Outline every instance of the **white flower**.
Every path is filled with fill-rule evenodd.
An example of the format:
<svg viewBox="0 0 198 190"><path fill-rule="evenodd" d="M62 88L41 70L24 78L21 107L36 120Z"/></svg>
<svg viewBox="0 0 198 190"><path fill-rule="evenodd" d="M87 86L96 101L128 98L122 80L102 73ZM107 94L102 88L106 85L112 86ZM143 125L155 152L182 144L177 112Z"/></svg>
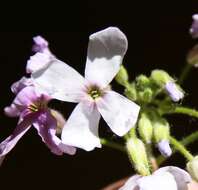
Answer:
<svg viewBox="0 0 198 190"><path fill-rule="evenodd" d="M124 186L119 189L120 190L188 190L188 183L192 182L191 181L191 178L189 174L185 171L177 167L172 166L169 166L158 169L157 171L155 171L151 176L147 176L141 177L143 176L136 175L130 178L129 179L125 184Z"/></svg>
<svg viewBox="0 0 198 190"><path fill-rule="evenodd" d="M101 115L113 132L120 136L125 135L136 123L140 109L138 105L117 93L109 89L108 85L113 79L118 72L127 48L127 40L124 34L117 28L113 27L108 28L91 35L89 39L88 53L85 71L85 79L79 73L69 66L55 58L52 59L47 67L38 71L32 73L32 78L38 90L48 93L52 97L59 100L71 102L77 102L79 103L74 110L64 126L62 133L62 140L65 144L81 148L88 151L92 150L96 147L102 147L98 135L98 125Z"/></svg>

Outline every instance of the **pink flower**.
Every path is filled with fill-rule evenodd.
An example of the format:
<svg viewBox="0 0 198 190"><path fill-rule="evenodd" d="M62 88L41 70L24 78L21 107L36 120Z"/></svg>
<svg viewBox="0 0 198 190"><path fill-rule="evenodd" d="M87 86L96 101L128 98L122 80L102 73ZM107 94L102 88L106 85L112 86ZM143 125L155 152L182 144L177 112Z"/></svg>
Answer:
<svg viewBox="0 0 198 190"><path fill-rule="evenodd" d="M49 64L46 68L32 73L32 79L37 89L41 92L47 93L53 98L64 101L73 102L77 102L78 104L67 121L62 132L62 141L66 144L84 149L88 151L92 150L96 147L100 148L101 146L100 140L98 136L98 126L101 115L113 132L120 136L125 135L136 123L140 109L138 105L117 93L109 89L109 84L118 72L124 56L126 52L128 43L124 34L117 28L110 27L106 29L93 34L89 38L88 54L86 63L85 74L85 79L76 71L68 65L55 58Z"/></svg>
<svg viewBox="0 0 198 190"><path fill-rule="evenodd" d="M119 189L120 190L188 190L188 185L191 181L191 178L189 174L185 171L177 167L172 166L168 166L159 169L149 176L144 176L136 175L130 178L129 179L125 184L124 186Z"/></svg>
<svg viewBox="0 0 198 190"><path fill-rule="evenodd" d="M11 106L5 108L5 113L9 116L15 117L19 117L19 121L12 135L5 139L0 145L0 158L2 158L8 153L9 153L16 144L26 132L30 129L32 124L37 131L40 136L41 136L42 140L54 154L58 155L62 155L64 153L75 154L76 149L72 147L62 144L61 140L56 136L57 120L53 116L50 109L47 106L47 104L51 98L49 96L42 94L36 92L34 87L30 85L23 88L19 91L18 87L21 88L22 83L21 80L14 84L18 88L14 88L18 93Z"/></svg>

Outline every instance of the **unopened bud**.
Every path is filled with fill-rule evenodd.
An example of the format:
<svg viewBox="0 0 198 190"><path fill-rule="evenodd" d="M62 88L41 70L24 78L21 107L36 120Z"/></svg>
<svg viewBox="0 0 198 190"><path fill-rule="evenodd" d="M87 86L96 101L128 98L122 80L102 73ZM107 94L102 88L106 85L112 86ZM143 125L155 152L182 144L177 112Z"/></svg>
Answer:
<svg viewBox="0 0 198 190"><path fill-rule="evenodd" d="M196 180L198 183L198 156L195 156L192 160L187 163L187 169L190 174L194 180Z"/></svg>
<svg viewBox="0 0 198 190"><path fill-rule="evenodd" d="M138 130L141 137L145 143L151 143L153 135L153 128L152 123L150 119L146 114L142 114L138 123Z"/></svg>
<svg viewBox="0 0 198 190"><path fill-rule="evenodd" d="M172 101L177 102L182 99L184 98L184 93L182 89L176 84L173 82L167 82L165 86L165 89L168 94L172 100Z"/></svg>
<svg viewBox="0 0 198 190"><path fill-rule="evenodd" d="M159 86L164 87L164 85L168 82L173 80L168 73L162 70L153 70L151 74L151 80Z"/></svg>
<svg viewBox="0 0 198 190"><path fill-rule="evenodd" d="M192 38L198 38L198 14L194 14L192 17L193 20L192 25L190 29L190 35L191 33Z"/></svg>
<svg viewBox="0 0 198 190"><path fill-rule="evenodd" d="M144 176L149 175L150 175L150 171L149 164L145 148L144 144L140 139L133 137L135 138L130 138L127 142L126 147L130 158L134 164L135 169L136 169L139 174Z"/></svg>
<svg viewBox="0 0 198 190"><path fill-rule="evenodd" d="M151 88L146 88L144 91L140 92L139 93L139 97L141 100L142 101L146 103L147 103L151 102L153 95L153 90L152 92Z"/></svg>
<svg viewBox="0 0 198 190"><path fill-rule="evenodd" d="M118 83L124 86L125 86L128 81L128 75L127 71L124 66L121 66L119 71L117 75L116 74L116 78L115 78Z"/></svg>
<svg viewBox="0 0 198 190"><path fill-rule="evenodd" d="M135 86L135 84L133 83L126 86L128 87L124 90L126 91L124 92L127 97L131 100L136 101L137 99L137 92Z"/></svg>
<svg viewBox="0 0 198 190"><path fill-rule="evenodd" d="M147 76L143 75L140 75L136 78L137 86L141 88L142 87L143 88L149 85L150 84L150 80Z"/></svg>
<svg viewBox="0 0 198 190"><path fill-rule="evenodd" d="M156 119L153 123L154 131L154 135L155 141L157 145L159 150L163 156L167 157L171 155L172 153L172 151L169 144L170 130L169 124L165 119L160 118Z"/></svg>

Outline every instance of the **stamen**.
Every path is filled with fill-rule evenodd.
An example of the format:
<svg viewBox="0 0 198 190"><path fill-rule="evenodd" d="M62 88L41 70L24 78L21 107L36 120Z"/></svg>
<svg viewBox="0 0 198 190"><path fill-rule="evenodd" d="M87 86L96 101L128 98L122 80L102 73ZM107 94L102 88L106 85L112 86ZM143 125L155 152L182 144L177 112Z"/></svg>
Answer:
<svg viewBox="0 0 198 190"><path fill-rule="evenodd" d="M100 97L102 95L101 91L98 87L94 86L95 87L91 87L88 91L88 93L92 98L92 99L96 100L95 99Z"/></svg>

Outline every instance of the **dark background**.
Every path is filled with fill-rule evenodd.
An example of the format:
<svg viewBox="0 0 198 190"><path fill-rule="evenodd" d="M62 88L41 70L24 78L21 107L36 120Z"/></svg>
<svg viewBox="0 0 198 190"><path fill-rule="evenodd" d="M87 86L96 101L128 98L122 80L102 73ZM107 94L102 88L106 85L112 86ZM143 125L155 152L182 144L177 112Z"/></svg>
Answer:
<svg viewBox="0 0 198 190"><path fill-rule="evenodd" d="M38 13L36 8L33 13L30 10L29 14L34 14L36 20L27 22L33 26L32 32L0 32L0 58L1 62L0 75L0 95L1 99L0 110L0 140L2 140L10 134L17 123L17 119L8 118L3 113L3 108L11 103L14 97L10 90L10 85L15 81L21 78L25 73L25 65L31 53L32 37L39 34L46 38L49 41L51 50L57 57L66 62L83 74L85 64L88 39L90 34L110 26L118 26L126 35L129 42L129 48L123 64L128 68L131 80L140 73L149 74L151 70L157 68L166 70L175 77L178 77L185 63L186 53L197 41L192 40L188 32L192 21L191 16L198 11L198 4L191 1L184 3L178 1L178 3L150 3L140 2L136 5L120 1L116 2L84 1L80 3L76 2L73 4L57 10L57 6L50 10L45 14L40 8ZM0 169L0 189L52 189L56 188L76 190L79 189L97 190L110 183L125 176L131 175L133 171L128 161L127 156L120 152L115 151L105 147L88 153L81 150L74 156L63 155L61 158L51 154L50 152L41 141L34 129L31 129L22 139L8 156ZM184 136L196 130L198 126L197 120L184 116L173 116L168 118L170 119L172 133L180 139ZM187 95L183 103L188 106L198 108L198 93L197 88L198 72L195 68L183 85ZM51 105L62 110L67 118L74 107L74 104L60 103L54 101ZM185 161L179 154L175 154L166 164L174 164L185 168ZM101 121L100 126L101 133L104 128L108 130L105 123ZM63 31L61 32L45 32L44 25L48 22L48 31ZM197 141L190 148L195 154L196 150ZM18 27L14 27L15 31L22 28L19 22ZM122 92L122 89L114 83L117 90ZM108 135L112 136L111 132L107 131ZM38 22L43 24L40 28ZM112 140L117 139L113 135Z"/></svg>

